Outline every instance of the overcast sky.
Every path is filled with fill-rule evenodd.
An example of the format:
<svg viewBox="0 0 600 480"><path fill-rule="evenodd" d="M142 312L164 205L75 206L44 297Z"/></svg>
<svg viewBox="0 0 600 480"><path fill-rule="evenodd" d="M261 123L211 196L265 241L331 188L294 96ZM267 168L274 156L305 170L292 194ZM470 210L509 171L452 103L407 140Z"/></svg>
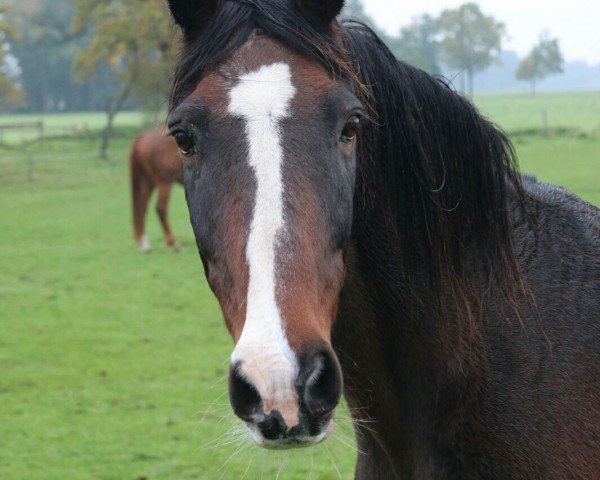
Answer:
<svg viewBox="0 0 600 480"><path fill-rule="evenodd" d="M548 30L552 36L559 38L565 60L584 60L593 64L600 64L600 0L477 0L484 13L492 15L505 23L508 36L504 44L504 48L515 50L522 56L528 52L543 30ZM455 8L468 0L363 0L366 12L375 20L378 25L391 34L397 34L400 27L409 23L413 17L425 12L435 15L439 14L444 8Z"/></svg>

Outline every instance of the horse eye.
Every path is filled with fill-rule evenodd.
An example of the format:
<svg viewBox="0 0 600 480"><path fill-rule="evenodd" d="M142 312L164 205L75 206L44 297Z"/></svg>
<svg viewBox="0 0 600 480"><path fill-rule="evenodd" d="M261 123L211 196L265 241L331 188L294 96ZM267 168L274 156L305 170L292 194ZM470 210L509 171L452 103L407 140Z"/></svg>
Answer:
<svg viewBox="0 0 600 480"><path fill-rule="evenodd" d="M354 115L349 118L344 127L341 134L340 141L343 143L351 143L355 138L357 134L360 127L360 116Z"/></svg>
<svg viewBox="0 0 600 480"><path fill-rule="evenodd" d="M194 155L196 152L196 148L193 140L191 136L188 132L182 131L178 131L172 134L183 156L188 157Z"/></svg>

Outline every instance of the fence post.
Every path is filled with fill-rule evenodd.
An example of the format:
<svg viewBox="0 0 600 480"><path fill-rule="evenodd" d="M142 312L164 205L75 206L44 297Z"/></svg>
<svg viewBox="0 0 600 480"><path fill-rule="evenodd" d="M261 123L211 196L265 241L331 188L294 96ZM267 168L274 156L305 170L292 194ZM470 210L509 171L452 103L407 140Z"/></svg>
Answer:
<svg viewBox="0 0 600 480"><path fill-rule="evenodd" d="M550 134L549 132L548 121L547 111L546 108L543 108L542 111L543 135L545 138L549 138Z"/></svg>
<svg viewBox="0 0 600 480"><path fill-rule="evenodd" d="M33 156L30 151L29 153L28 151L27 160L27 166L28 164L27 173L27 178L30 183L33 183L34 179L33 172L34 174L34 161Z"/></svg>

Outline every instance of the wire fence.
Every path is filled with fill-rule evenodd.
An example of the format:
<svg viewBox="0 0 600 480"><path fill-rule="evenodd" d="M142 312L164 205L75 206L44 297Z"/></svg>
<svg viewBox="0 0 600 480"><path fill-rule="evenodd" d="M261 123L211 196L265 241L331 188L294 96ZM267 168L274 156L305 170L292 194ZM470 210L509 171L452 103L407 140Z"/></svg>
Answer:
<svg viewBox="0 0 600 480"><path fill-rule="evenodd" d="M45 130L43 137L27 139L19 144L0 144L0 186L27 184L61 187L122 177L127 167L130 141L140 129L121 129L117 131L111 143L108 159L101 159L99 153L99 131L66 135L64 130L54 136L49 136Z"/></svg>

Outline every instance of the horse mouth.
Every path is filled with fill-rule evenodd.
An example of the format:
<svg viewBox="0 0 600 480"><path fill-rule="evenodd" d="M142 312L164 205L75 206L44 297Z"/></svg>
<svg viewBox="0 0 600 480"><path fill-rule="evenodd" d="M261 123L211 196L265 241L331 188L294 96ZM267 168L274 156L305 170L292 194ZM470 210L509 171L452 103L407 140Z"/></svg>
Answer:
<svg viewBox="0 0 600 480"><path fill-rule="evenodd" d="M259 447L271 450L284 450L289 449L304 448L316 445L323 442L329 438L333 432L335 423L333 418L331 418L321 432L317 435L299 434L295 434L293 429L283 437L275 439L269 439L264 436L257 425L250 422L246 422L251 438Z"/></svg>

